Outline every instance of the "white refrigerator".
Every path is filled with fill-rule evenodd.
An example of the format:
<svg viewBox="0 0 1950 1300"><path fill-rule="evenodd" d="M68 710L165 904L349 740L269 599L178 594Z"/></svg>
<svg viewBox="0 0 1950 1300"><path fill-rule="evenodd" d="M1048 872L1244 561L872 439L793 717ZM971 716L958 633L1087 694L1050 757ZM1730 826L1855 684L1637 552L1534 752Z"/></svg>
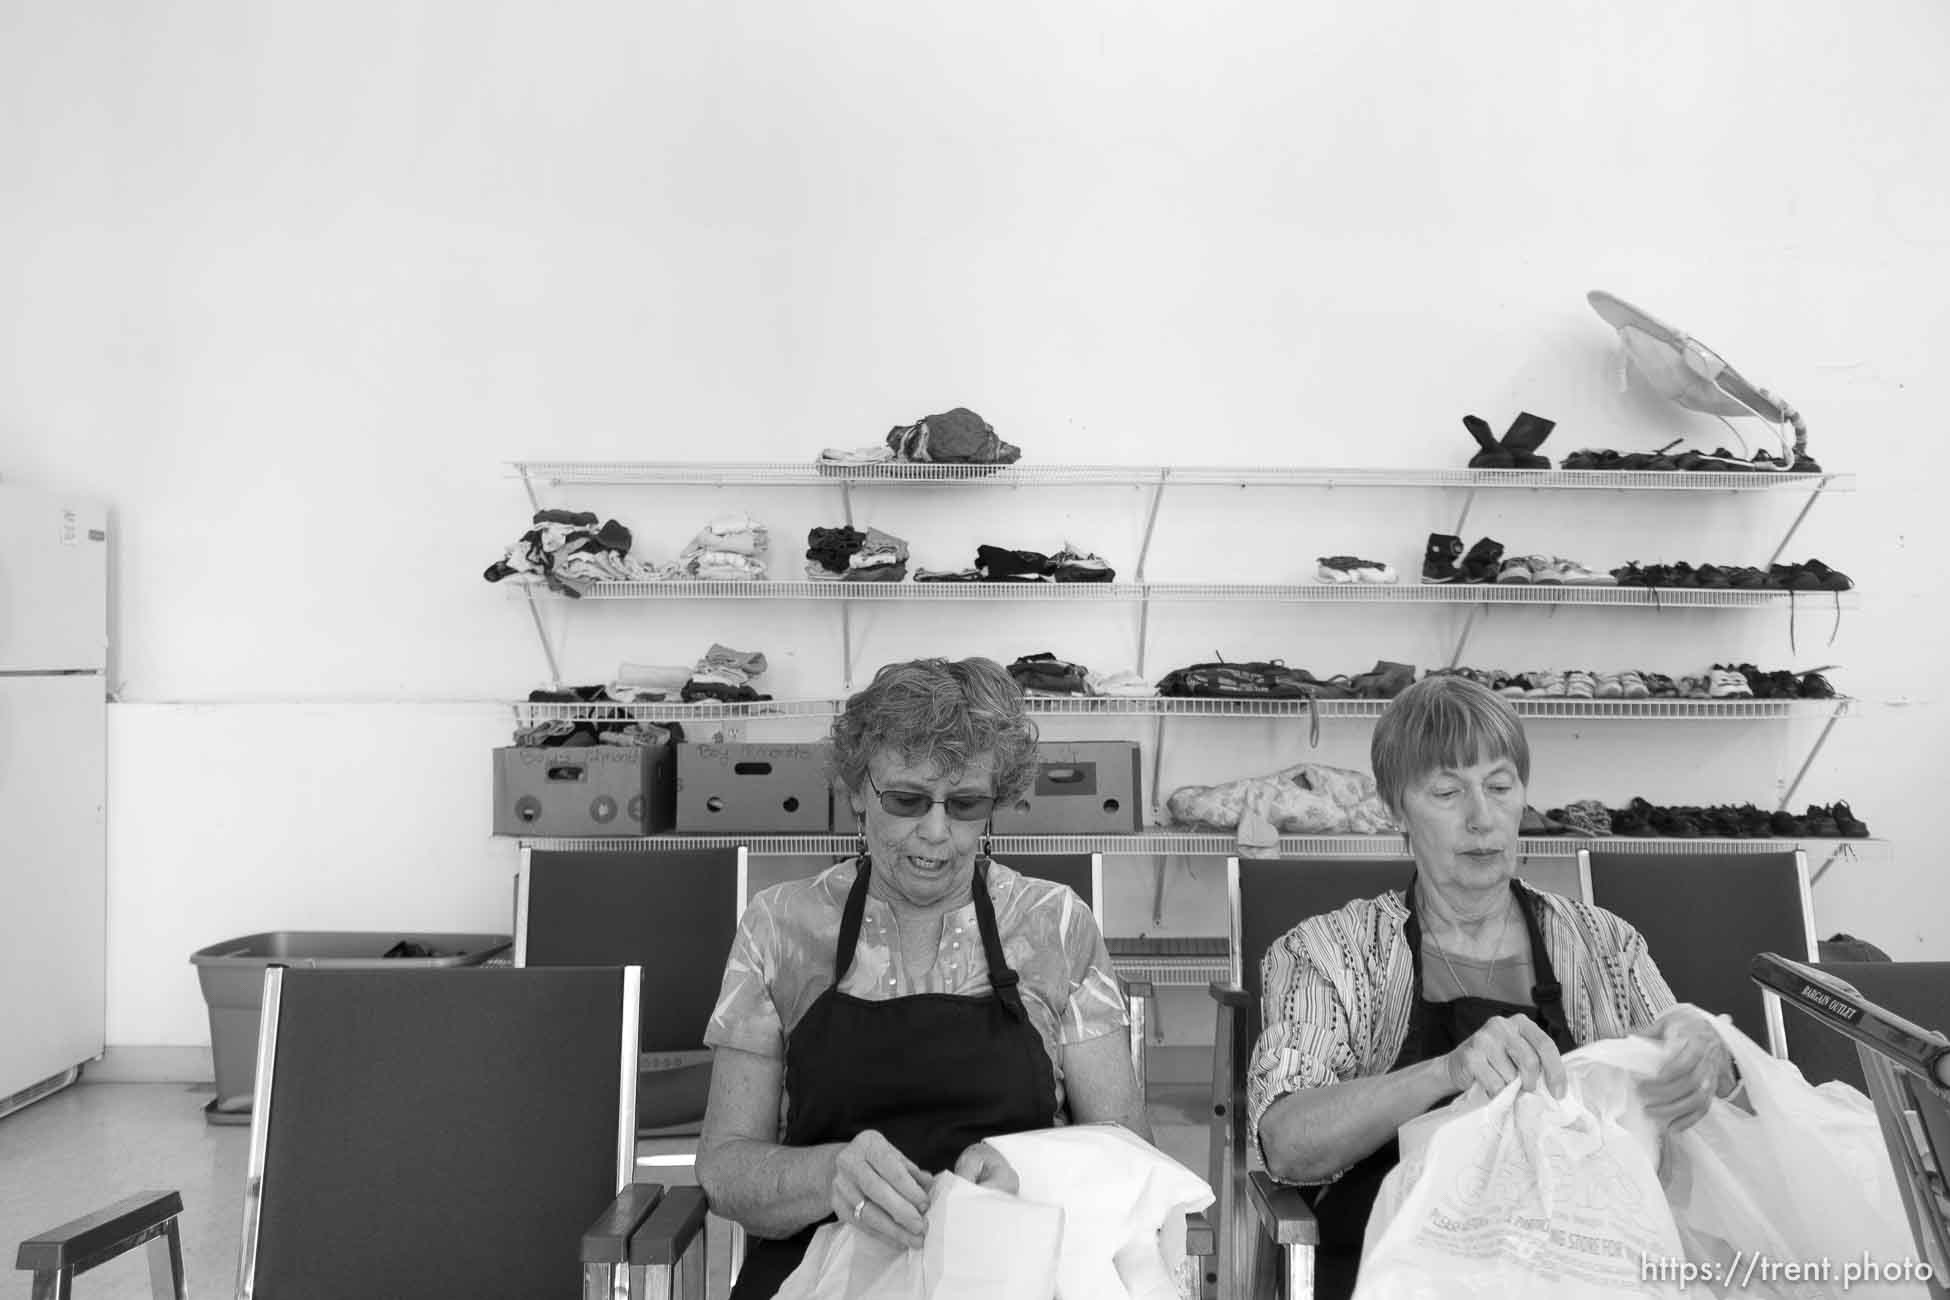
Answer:
<svg viewBox="0 0 1950 1300"><path fill-rule="evenodd" d="M0 483L0 1116L46 1095L78 1077L80 1065L101 1055L105 1034L107 521L102 503Z"/></svg>

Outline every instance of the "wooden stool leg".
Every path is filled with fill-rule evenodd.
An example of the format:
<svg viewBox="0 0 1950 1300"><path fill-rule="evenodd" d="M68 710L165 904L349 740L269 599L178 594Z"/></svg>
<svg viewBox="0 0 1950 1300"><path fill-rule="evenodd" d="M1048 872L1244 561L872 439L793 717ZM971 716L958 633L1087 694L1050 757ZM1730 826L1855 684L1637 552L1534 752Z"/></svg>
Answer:
<svg viewBox="0 0 1950 1300"><path fill-rule="evenodd" d="M172 1218L165 1227L161 1235L151 1238L145 1245L148 1263L152 1300L185 1300L184 1270L177 1221Z"/></svg>

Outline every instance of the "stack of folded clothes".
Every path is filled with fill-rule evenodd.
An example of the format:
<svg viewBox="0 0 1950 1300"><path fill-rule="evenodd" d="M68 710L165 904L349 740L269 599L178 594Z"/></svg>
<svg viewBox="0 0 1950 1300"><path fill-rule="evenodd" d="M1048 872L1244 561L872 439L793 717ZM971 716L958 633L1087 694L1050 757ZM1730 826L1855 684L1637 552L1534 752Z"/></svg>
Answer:
<svg viewBox="0 0 1950 1300"><path fill-rule="evenodd" d="M917 581L939 582L1080 583L1109 583L1115 581L1115 572L1101 557L1082 551L1067 541L1064 548L1053 556L1034 551L979 545L974 567L953 571L918 569L915 575Z"/></svg>
<svg viewBox="0 0 1950 1300"><path fill-rule="evenodd" d="M835 528L815 528L809 531L805 572L809 579L824 580L898 582L905 579L907 572L908 545L904 540L876 528L861 531L845 526Z"/></svg>
<svg viewBox="0 0 1950 1300"><path fill-rule="evenodd" d="M707 700L734 703L770 700L772 696L758 692L750 684L751 679L763 674L768 666L763 652L744 652L715 643L701 659L681 689L681 697L686 703Z"/></svg>
<svg viewBox="0 0 1950 1300"><path fill-rule="evenodd" d="M1140 698L1156 697L1159 693L1156 686L1132 670L1127 669L1109 673L1090 672L1086 675L1090 694L1101 697Z"/></svg>
<svg viewBox="0 0 1950 1300"><path fill-rule="evenodd" d="M602 581L654 581L680 576L676 565L653 565L630 555L633 537L629 529L613 519L602 523L594 513L543 509L532 516L533 527L507 548L503 558L486 568L483 577L493 583L519 574L541 577L550 588L570 596L580 595L563 580Z"/></svg>
<svg viewBox="0 0 1950 1300"><path fill-rule="evenodd" d="M765 555L768 542L766 527L745 513L718 516L705 525L681 554L680 561L686 575L699 580L737 581L766 579Z"/></svg>

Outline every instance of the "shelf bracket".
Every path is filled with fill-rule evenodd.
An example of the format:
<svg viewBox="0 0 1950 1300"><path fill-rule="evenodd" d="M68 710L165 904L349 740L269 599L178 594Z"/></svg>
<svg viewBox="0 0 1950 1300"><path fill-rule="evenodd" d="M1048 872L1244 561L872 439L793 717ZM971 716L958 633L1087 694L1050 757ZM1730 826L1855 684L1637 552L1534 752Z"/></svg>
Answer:
<svg viewBox="0 0 1950 1300"><path fill-rule="evenodd" d="M1463 535L1464 528L1476 495L1476 490L1472 488L1466 492L1461 512L1453 530L1453 535L1459 538Z"/></svg>
<svg viewBox="0 0 1950 1300"><path fill-rule="evenodd" d="M849 528L854 527L854 518L851 487L851 482L842 476L839 485L841 490L843 521L844 525Z"/></svg>
<svg viewBox="0 0 1950 1300"><path fill-rule="evenodd" d="M1782 795L1777 806L1777 812L1785 810L1820 753L1835 725L1847 709L1849 702L1845 699L1838 699L1834 708L1828 716L1823 728L1806 758Z"/></svg>
<svg viewBox="0 0 1950 1300"><path fill-rule="evenodd" d="M533 511L538 513L542 510L535 488L533 479L525 465L521 469L521 477Z"/></svg>
<svg viewBox="0 0 1950 1300"><path fill-rule="evenodd" d="M562 678L559 668L557 657L532 585L525 592L528 606L535 625L548 667L551 686L558 689L562 686Z"/></svg>
<svg viewBox="0 0 1950 1300"><path fill-rule="evenodd" d="M1150 603L1148 590L1141 590L1138 605L1138 625L1135 652L1135 671L1141 678L1146 675L1146 660L1148 645L1148 627Z"/></svg>
<svg viewBox="0 0 1950 1300"><path fill-rule="evenodd" d="M1167 870L1169 857L1161 854L1154 862L1154 882L1152 920L1154 928L1164 926Z"/></svg>
<svg viewBox="0 0 1950 1300"><path fill-rule="evenodd" d="M1770 567L1777 562L1821 495L1828 488L1825 478L1815 488L1803 505L1780 542L1776 547L1766 563Z"/></svg>
<svg viewBox="0 0 1950 1300"><path fill-rule="evenodd" d="M1809 882L1811 887L1820 881L1822 877L1838 859L1856 860L1852 844L1845 842L1835 846L1821 864L1812 874Z"/></svg>
<svg viewBox="0 0 1950 1300"><path fill-rule="evenodd" d="M1170 471L1169 467L1160 471L1160 478L1153 488L1142 533L1134 580L1140 584L1145 583L1149 551L1153 540L1156 522Z"/></svg>
<svg viewBox="0 0 1950 1300"><path fill-rule="evenodd" d="M1457 667L1470 638L1474 625L1487 606L1479 602L1471 605L1454 650L1449 659L1447 666L1452 669Z"/></svg>
<svg viewBox="0 0 1950 1300"><path fill-rule="evenodd" d="M1163 824L1162 815L1164 804L1159 785L1163 747L1162 741L1164 730L1165 714L1154 714L1149 786L1151 810L1154 814L1150 820L1152 824Z"/></svg>
<svg viewBox="0 0 1950 1300"><path fill-rule="evenodd" d="M843 687L849 695L854 689L854 665L852 635L852 602L847 600L836 601L840 608L842 648Z"/></svg>

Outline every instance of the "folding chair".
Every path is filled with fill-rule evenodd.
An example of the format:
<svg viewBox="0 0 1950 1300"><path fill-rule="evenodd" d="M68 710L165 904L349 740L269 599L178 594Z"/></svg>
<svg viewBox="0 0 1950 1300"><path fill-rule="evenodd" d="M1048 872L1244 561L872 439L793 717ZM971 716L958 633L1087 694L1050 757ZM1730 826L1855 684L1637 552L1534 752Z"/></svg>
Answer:
<svg viewBox="0 0 1950 1300"><path fill-rule="evenodd" d="M1226 1300L1256 1300L1268 1294L1298 1300L1313 1295L1314 1253L1320 1239L1313 1212L1297 1188L1276 1183L1262 1171L1249 1169L1245 1088L1251 1053L1260 1031L1261 960L1269 947L1300 921L1409 884L1414 862L1405 858L1233 859L1227 862L1231 982L1210 988L1217 1005L1213 1071L1211 1168L1218 1196L1216 1225L1220 1295ZM1522 863L1517 875L1534 888L1585 899L1582 873L1570 858L1533 858Z"/></svg>
<svg viewBox="0 0 1950 1300"><path fill-rule="evenodd" d="M626 851L548 850L523 847L516 883L515 958L516 966L638 965L646 971L641 1023L641 1068L637 1097L639 1134L647 1138L695 1138L700 1132L709 1089L710 1056L702 1041L748 889L748 854L744 847L683 851Z"/></svg>
<svg viewBox="0 0 1950 1300"><path fill-rule="evenodd" d="M1931 1266L1930 1293L1941 1300L1950 1294L1950 1184L1950 1041L1943 1033L1926 1029L1866 996L1851 982L1838 978L1832 968L1821 968L1764 952L1754 957L1749 968L1752 981L1854 1045L1880 1123L1918 1251L1916 1258ZM1938 1024L1950 1009L1950 963L1861 963L1851 971L1902 989L1908 999L1929 1001ZM1898 973L1903 966L1928 968Z"/></svg>
<svg viewBox="0 0 1950 1300"><path fill-rule="evenodd" d="M448 1300L641 1293L702 1295L702 1197L695 1189L632 1184L639 972L633 969L368 971L272 969L266 972L236 1297L281 1300L383 1295ZM152 1291L160 1297L185 1294L175 1227L179 1195L146 1193L22 1243L17 1266L34 1271L34 1296L67 1297L74 1276L136 1245L150 1245Z"/></svg>
<svg viewBox="0 0 1950 1300"><path fill-rule="evenodd" d="M1739 1029L1779 1057L1786 1056L1787 1035L1778 998L1752 985L1747 970L1754 955L1768 950L1805 962L1815 960L1817 949L1805 854L1797 849L1763 853L1715 854L1580 850L1579 859L1588 876L1591 901L1628 921L1645 937L1651 956L1678 999L1730 1017Z"/></svg>

